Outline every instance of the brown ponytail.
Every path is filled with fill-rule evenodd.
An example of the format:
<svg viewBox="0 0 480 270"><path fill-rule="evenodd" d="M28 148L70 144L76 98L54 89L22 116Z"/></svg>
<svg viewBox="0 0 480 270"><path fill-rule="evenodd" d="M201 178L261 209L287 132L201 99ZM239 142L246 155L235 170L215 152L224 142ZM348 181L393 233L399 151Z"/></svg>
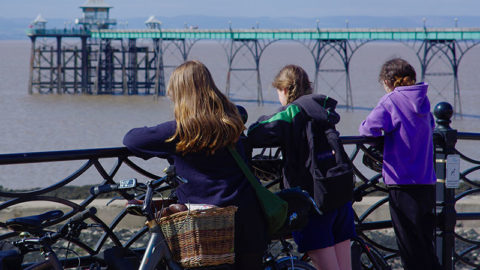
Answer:
<svg viewBox="0 0 480 270"><path fill-rule="evenodd" d="M393 87L406 86L412 85L415 84L415 81L413 80L408 76L403 77L395 76L395 81L393 83Z"/></svg>
<svg viewBox="0 0 480 270"><path fill-rule="evenodd" d="M379 82L383 83L385 82L387 86L393 90L395 87L412 85L416 83L416 73L413 67L406 61L400 58L395 58L384 63L381 69L379 76Z"/></svg>

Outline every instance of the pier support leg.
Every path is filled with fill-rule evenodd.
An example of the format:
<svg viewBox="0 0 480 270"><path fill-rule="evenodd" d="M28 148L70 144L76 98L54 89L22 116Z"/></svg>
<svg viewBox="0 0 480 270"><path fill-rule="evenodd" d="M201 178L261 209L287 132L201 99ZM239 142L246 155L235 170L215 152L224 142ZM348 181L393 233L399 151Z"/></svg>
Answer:
<svg viewBox="0 0 480 270"><path fill-rule="evenodd" d="M454 117L458 114L462 115L462 109L458 76L458 68L463 54L470 48L475 45L465 45L463 49L455 40L424 40L417 52L417 56L421 65L421 81L425 81L428 76L436 76L438 77L453 76L453 103ZM450 63L451 72L429 72L433 58L439 58L444 57L448 60L444 62ZM456 55L458 50L460 55Z"/></svg>
<svg viewBox="0 0 480 270"><path fill-rule="evenodd" d="M265 43L260 43L260 41L255 39L253 40L236 40L232 39L229 45L229 47L226 51L227 55L228 67L226 83L226 95L230 97L231 89L231 76L233 72L255 72L257 79L257 91L256 100L259 105L263 105L263 95L261 81L260 68L259 68L261 56L266 47L270 45L273 42ZM235 68L233 63L235 59L238 55L241 50L247 50L253 58L255 65L254 67L249 67Z"/></svg>
<svg viewBox="0 0 480 270"><path fill-rule="evenodd" d="M310 40L304 42L304 46L308 48L314 60L314 69L313 92L319 92L319 79L320 72L337 73L345 73L345 96L341 98L345 103L346 110L353 110L353 99L350 75L350 59L356 50L366 42L353 42L346 40L323 40L319 39L314 41ZM343 67L331 68L321 68L321 65L329 58L327 57L339 57ZM330 86L330 90L335 90L334 86Z"/></svg>
<svg viewBox="0 0 480 270"><path fill-rule="evenodd" d="M89 51L87 45L87 38L82 36L81 41L81 90L82 94L86 94L90 92L89 85L89 74L88 61L88 57Z"/></svg>
<svg viewBox="0 0 480 270"><path fill-rule="evenodd" d="M30 60L29 75L28 92L30 95L33 94L33 81L34 67L36 47L36 37L32 36L31 39L31 47Z"/></svg>
<svg viewBox="0 0 480 270"><path fill-rule="evenodd" d="M165 96L166 93L165 88L164 68L163 59L163 47L162 40L160 39L154 39L154 52L155 74L155 94L157 97L160 96Z"/></svg>
<svg viewBox="0 0 480 270"><path fill-rule="evenodd" d="M62 94L62 86L63 82L62 77L63 70L62 65L62 48L61 37L57 37L56 40L57 40L56 51L56 62L57 67L56 72L56 82L57 94Z"/></svg>

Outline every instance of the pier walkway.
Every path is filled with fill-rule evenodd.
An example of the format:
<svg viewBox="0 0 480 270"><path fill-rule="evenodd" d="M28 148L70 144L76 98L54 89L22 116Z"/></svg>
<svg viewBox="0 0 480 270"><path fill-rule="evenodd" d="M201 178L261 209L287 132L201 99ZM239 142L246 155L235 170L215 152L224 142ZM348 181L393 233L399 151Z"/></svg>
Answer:
<svg viewBox="0 0 480 270"><path fill-rule="evenodd" d="M143 29L139 30L117 29L104 29L91 31L91 38L108 39L120 39L124 38L131 39L153 39L157 38L166 40L171 39L208 39L257 40L261 39L274 40L364 40L368 41L375 40L454 40L458 41L475 40L480 40L480 28L415 28L411 29L407 28L393 28L389 29L373 28L355 28L333 29L322 29L319 28L315 29L228 29L156 29Z"/></svg>
<svg viewBox="0 0 480 270"><path fill-rule="evenodd" d="M87 36L91 38L104 39L166 39L205 39L209 40L222 39L247 40L265 39L272 40L336 40L340 39L345 40L449 40L463 41L468 40L480 40L480 28L366 28L343 28L335 29L327 28L323 29L317 28L311 29L108 29L92 30L70 29L31 29L27 30L27 35L33 37L54 37L58 36L71 37L78 37Z"/></svg>

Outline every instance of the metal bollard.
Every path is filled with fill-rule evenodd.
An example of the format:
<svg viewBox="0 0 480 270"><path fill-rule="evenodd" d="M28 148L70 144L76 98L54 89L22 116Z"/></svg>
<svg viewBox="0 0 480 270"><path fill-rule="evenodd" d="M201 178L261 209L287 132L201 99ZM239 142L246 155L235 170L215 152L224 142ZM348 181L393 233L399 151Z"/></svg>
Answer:
<svg viewBox="0 0 480 270"><path fill-rule="evenodd" d="M453 256L455 248L454 237L454 231L456 223L455 196L455 188L451 185L447 183L450 177L447 174L447 164L448 156L455 153L455 145L457 141L457 130L452 129L450 126L453 109L449 103L445 102L441 102L436 105L434 109L434 113L437 125L434 131L433 138L435 149L435 170L437 178L436 189L436 201L437 205L436 210L437 221L435 237L436 247L436 251L440 264L444 270L454 269Z"/></svg>

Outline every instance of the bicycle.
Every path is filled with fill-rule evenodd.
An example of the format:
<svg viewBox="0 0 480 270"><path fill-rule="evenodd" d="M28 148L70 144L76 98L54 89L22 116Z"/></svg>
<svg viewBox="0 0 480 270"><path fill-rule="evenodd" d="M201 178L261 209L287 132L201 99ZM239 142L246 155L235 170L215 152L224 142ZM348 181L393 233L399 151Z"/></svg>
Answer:
<svg viewBox="0 0 480 270"><path fill-rule="evenodd" d="M352 255L352 270L367 269L390 270L391 268L386 261L384 257L374 246L363 239L359 235L353 239L351 247ZM365 182L354 189L353 196L354 201L360 202L364 196L374 191L379 190L377 186L379 177L374 178ZM356 224L357 235L361 233L361 228L360 230L359 225L360 224ZM358 223L359 219L355 212L355 219L357 223ZM372 189L369 192L368 189Z"/></svg>
<svg viewBox="0 0 480 270"><path fill-rule="evenodd" d="M85 267L89 269L100 269L100 259L96 262L92 256L89 260L82 261L76 252L68 247L64 248L78 257L68 260L68 254L62 261L59 257L52 246L62 239L81 245L78 238L82 230L94 225L89 225L84 222L86 219L94 217L96 209L92 207L76 215L58 229L58 231L50 231L44 230L42 225L47 222L58 219L64 216L64 213L60 210L49 211L42 214L30 216L14 218L6 221L6 226L22 237L20 240L9 242L20 252L11 252L3 259L9 261L16 261L15 266L10 265L9 267L17 269L35 270L48 269L60 270L74 267L77 269L85 269L79 267ZM40 251L43 255L45 260L21 265L25 255L34 252Z"/></svg>
<svg viewBox="0 0 480 270"><path fill-rule="evenodd" d="M104 185L92 187L91 194L96 195L122 190L121 195L130 203L127 203L127 212L136 215L143 215L146 219L146 225L150 233L149 240L138 265L138 270L165 269L179 270L184 269L179 263L174 260L170 249L167 243L166 238L157 221L158 221L162 214L160 210L173 204L176 200L174 193L175 189L178 185L177 181L184 183L189 182L176 174L175 167L172 165L165 170L165 176L157 180L148 181L146 184L138 183L136 179L123 180L117 185ZM153 200L153 194L168 190L171 192L167 199L159 200ZM114 262L117 258L112 258L108 263L116 269L124 267ZM125 192L133 190L138 191L140 190L146 193L136 196ZM137 267L136 262L132 262L129 267ZM214 269L220 268L225 266L219 266ZM205 269L209 269L213 267L205 267Z"/></svg>
<svg viewBox="0 0 480 270"><path fill-rule="evenodd" d="M308 222L309 215L313 211L319 214L323 214L314 201L307 192L297 188L283 190L275 193L288 203L288 210L287 219L283 227L276 233L272 237L271 243L265 253L264 260L264 265L266 270L291 270L295 269L300 270L315 270L315 266L311 265L306 255L301 256L297 256L294 251L294 245L287 241L292 238L292 232L303 228ZM278 244L281 247L279 252L275 252L275 248Z"/></svg>
<svg viewBox="0 0 480 270"><path fill-rule="evenodd" d="M187 184L188 180L182 178L176 174L173 164L165 170L165 176L157 180L147 182L146 184L138 183L136 179L125 180L116 185L105 185L94 187L90 191L94 195L122 190L121 195L129 202L126 207L129 213L146 217L146 225L149 229L150 233L149 241L137 266L134 262L129 269L136 268L143 270L160 269L184 269L174 260L171 251L166 243L165 236L157 222L162 214L162 210L175 203L175 189L178 181ZM291 235L289 229L298 225L301 220L298 207L290 209L289 216L289 221L284 230L272 242L280 242L283 247L279 252L274 253L270 250L266 251L264 265L266 269L278 270L297 269L313 270L314 268L307 262L300 261L298 257L292 255L293 246L283 239L283 235ZM232 265L220 265L195 268L196 269L231 269ZM164 192L169 191L170 195L158 200L153 200L153 193ZM313 200L307 195L298 193L296 196L303 197L305 204L314 204ZM144 195L132 195L126 192L131 190L140 191L145 191ZM283 193L284 198L289 198L293 196L293 190L289 193ZM139 254L137 250L126 254ZM106 262L113 265L115 262Z"/></svg>

